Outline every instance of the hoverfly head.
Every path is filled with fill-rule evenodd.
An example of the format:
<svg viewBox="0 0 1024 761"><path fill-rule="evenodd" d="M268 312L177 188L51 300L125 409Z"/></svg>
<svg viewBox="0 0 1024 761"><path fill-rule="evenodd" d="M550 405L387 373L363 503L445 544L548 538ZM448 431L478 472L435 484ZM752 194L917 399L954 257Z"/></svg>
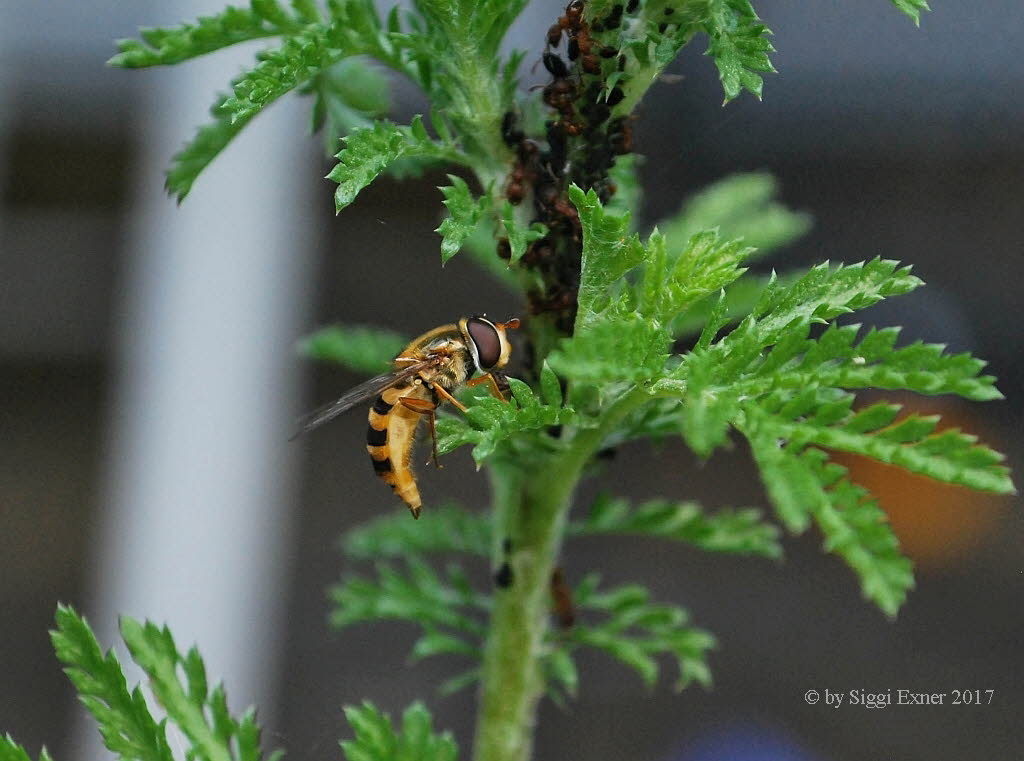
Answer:
<svg viewBox="0 0 1024 761"><path fill-rule="evenodd" d="M484 372L503 367L508 363L511 351L511 346L505 330L518 328L521 322L515 317L504 323L493 323L485 317L478 315L461 320L461 327L477 367Z"/></svg>

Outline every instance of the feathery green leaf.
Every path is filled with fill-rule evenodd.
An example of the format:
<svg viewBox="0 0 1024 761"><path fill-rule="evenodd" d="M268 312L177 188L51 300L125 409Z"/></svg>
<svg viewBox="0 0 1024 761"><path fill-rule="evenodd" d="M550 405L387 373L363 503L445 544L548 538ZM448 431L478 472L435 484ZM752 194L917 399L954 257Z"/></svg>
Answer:
<svg viewBox="0 0 1024 761"><path fill-rule="evenodd" d="M472 555L487 556L491 549L491 525L489 517L451 505L431 508L418 522L409 521L405 514L382 516L346 532L343 546L346 554L354 558L369 560L377 558L406 557L412 554L437 553L464 553Z"/></svg>
<svg viewBox="0 0 1024 761"><path fill-rule="evenodd" d="M827 549L840 555L859 576L864 596L891 616L895 615L913 584L910 561L899 553L898 542L881 510L867 492L847 479L845 468L829 461L827 455L821 450L780 443L771 430L755 420L745 430L764 482L781 519L792 531L802 531L812 516L825 535Z"/></svg>
<svg viewBox="0 0 1024 761"><path fill-rule="evenodd" d="M502 223L510 248L510 263L515 264L522 258L530 244L543 238L548 232L546 226L538 222L531 223L529 228L519 224L516 218L516 207L506 200L502 206Z"/></svg>
<svg viewBox="0 0 1024 761"><path fill-rule="evenodd" d="M371 127L374 121L387 115L391 107L390 84L389 78L366 58L357 56L344 59L322 69L300 92L314 96L310 125L312 133L323 130L323 141L326 155L334 156L340 148L341 139L354 129Z"/></svg>
<svg viewBox="0 0 1024 761"><path fill-rule="evenodd" d="M0 737L0 761L32 761L31 757L23 747L17 744L8 733ZM41 749L38 761L53 761L45 747Z"/></svg>
<svg viewBox="0 0 1024 761"><path fill-rule="evenodd" d="M598 576L592 575L580 583L573 596L574 603L584 619L562 636L574 646L589 646L599 649L637 671L649 687L657 681L659 669L655 656L663 653L671 655L675 660L679 672L675 688L681 690L693 682L710 687L711 677L707 661L707 651L715 646L715 638L705 631L689 625L686 611L676 606L651 602L649 592L643 587L631 585L616 588L607 592L597 592ZM601 614L604 620L592 621L592 612Z"/></svg>
<svg viewBox="0 0 1024 761"><path fill-rule="evenodd" d="M611 287L642 261L644 252L637 235L629 235L629 214L618 215L610 214L601 204L595 191L591 190L585 193L574 184L569 190L570 198L578 210L583 233L582 271L578 297L578 311L575 334L584 333L592 325L598 312L608 306Z"/></svg>
<svg viewBox="0 0 1024 761"><path fill-rule="evenodd" d="M720 237L726 240L742 239L743 243L757 250L753 257L761 257L787 244L805 234L811 226L810 216L805 213L791 211L775 199L778 193L778 181L765 171L732 175L716 182L686 200L676 214L658 223L669 250L682 249L691 237L705 230L718 229Z"/></svg>
<svg viewBox="0 0 1024 761"><path fill-rule="evenodd" d="M439 734L434 733L430 712L419 702L413 703L403 714L401 728L396 731L388 714L382 712L368 700L360 706L348 706L344 708L346 718L355 733L355 739L340 742L347 761L454 761L457 754L457 747L449 731Z"/></svg>
<svg viewBox="0 0 1024 761"><path fill-rule="evenodd" d="M287 37L279 48L263 51L257 54L258 64L233 82L233 94L220 107L233 121L251 118L276 99L311 80L324 69L342 58L344 53L331 46L325 29L313 27L306 31Z"/></svg>
<svg viewBox="0 0 1024 761"><path fill-rule="evenodd" d="M749 0L709 0L708 13L703 27L710 39L706 54L714 57L725 94L725 103L736 98L744 88L760 99L762 94L763 81L759 73L772 73L776 72L767 55L776 51L768 39L771 32L759 19Z"/></svg>
<svg viewBox="0 0 1024 761"><path fill-rule="evenodd" d="M250 9L230 7L212 16L200 17L195 24L183 24L176 27L140 29L141 40L121 39L116 43L120 52L108 61L109 65L127 68L134 68L173 64L213 52L238 43L301 31L305 19L289 17L277 4L253 0ZM273 6L280 12L272 14L265 11Z"/></svg>
<svg viewBox="0 0 1024 761"><path fill-rule="evenodd" d="M231 114L223 110L224 103L228 100L228 96L220 95L210 109L213 121L200 127L191 141L173 156L166 174L165 186L168 193L174 196L179 203L185 199L198 176L244 127L252 117L233 119Z"/></svg>
<svg viewBox="0 0 1024 761"><path fill-rule="evenodd" d="M526 384L511 377L509 381L513 396L507 403L491 397L475 398L464 418L448 417L438 420L437 427L439 452L447 453L465 444L474 444L472 456L479 466L497 452L500 445L526 462L555 446L558 442L545 433L550 427L570 422L575 414L571 408L555 406L542 402Z"/></svg>
<svg viewBox="0 0 1024 761"><path fill-rule="evenodd" d="M374 180L390 164L403 157L420 157L446 159L455 163L465 163L465 159L454 147L432 140L427 133L420 116L415 116L410 126L400 126L387 122L376 122L372 128L356 129L344 138L345 146L337 155L339 162L327 177L340 185L335 193L335 205L338 212L353 202L360 191Z"/></svg>
<svg viewBox="0 0 1024 761"><path fill-rule="evenodd" d="M450 213L436 230L442 237L441 250L442 263L446 262L461 250L465 242L475 231L479 222L489 205L487 195L474 199L465 181L457 176L448 174L453 185L438 187L444 197L444 204Z"/></svg>
<svg viewBox="0 0 1024 761"><path fill-rule="evenodd" d="M251 708L238 721L229 714L224 689L220 685L208 692L204 663L195 647L184 656L180 654L168 629L148 622L142 624L128 617L121 618L121 632L132 658L146 674L151 691L167 714L167 720L158 723L153 717L139 688L129 693L119 662L111 650L103 654L88 624L69 607L58 606L57 627L51 634L57 655L85 705L96 720L108 748L123 758L144 761L174 761L167 743L164 727L167 722L174 723L188 743L187 757L216 761L260 761L259 728Z"/></svg>
<svg viewBox="0 0 1024 761"><path fill-rule="evenodd" d="M907 15L914 21L915 25L920 25L920 15L922 11L929 11L931 10L926 0L890 0L896 8Z"/></svg>
<svg viewBox="0 0 1024 761"><path fill-rule="evenodd" d="M584 520L570 523L569 533L578 536L607 534L626 535L641 535L686 542L706 551L758 555L774 558L781 557L782 551L778 541L778 529L773 525L763 521L760 511L751 508L736 510L722 509L708 516L697 503L665 500L652 500L632 508L626 499L618 499L602 494L595 500Z"/></svg>
<svg viewBox="0 0 1024 761"><path fill-rule="evenodd" d="M330 596L336 606L329 619L335 628L343 628L359 622L390 619L419 623L428 635L441 631L479 639L485 632L480 616L490 608L490 598L473 591L465 581L465 575L457 565L450 565L444 575L440 575L425 562L414 556L407 556L404 572L384 563L376 564L377 580L372 580L350 575L330 590Z"/></svg>
<svg viewBox="0 0 1024 761"><path fill-rule="evenodd" d="M297 345L298 351L309 358L336 363L355 371L371 374L385 373L391 366L392 361L408 343L407 339L396 333L384 329L366 326L352 326L334 325L320 329L300 340Z"/></svg>
<svg viewBox="0 0 1024 761"><path fill-rule="evenodd" d="M65 665L65 672L78 692L79 698L95 719L108 749L126 759L137 759L141 761L174 761L166 737L163 723L154 719L139 688L129 691L119 662L112 650L103 653L88 623L70 607L59 604L56 615L57 628L51 632L51 638L57 657Z"/></svg>

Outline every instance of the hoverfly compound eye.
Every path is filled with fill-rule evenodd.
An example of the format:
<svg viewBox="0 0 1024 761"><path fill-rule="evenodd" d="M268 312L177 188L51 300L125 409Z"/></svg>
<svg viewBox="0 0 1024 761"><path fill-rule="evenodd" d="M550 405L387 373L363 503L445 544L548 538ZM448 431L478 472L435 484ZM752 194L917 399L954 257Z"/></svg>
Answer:
<svg viewBox="0 0 1024 761"><path fill-rule="evenodd" d="M477 356L481 370L488 369L495 366L501 357L501 341L496 327L484 318L474 317L467 320L467 330L476 350Z"/></svg>

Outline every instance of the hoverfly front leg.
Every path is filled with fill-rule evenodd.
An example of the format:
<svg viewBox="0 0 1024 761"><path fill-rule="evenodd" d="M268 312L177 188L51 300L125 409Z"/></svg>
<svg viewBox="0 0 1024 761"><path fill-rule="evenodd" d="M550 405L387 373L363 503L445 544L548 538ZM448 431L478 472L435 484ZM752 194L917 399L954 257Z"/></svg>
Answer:
<svg viewBox="0 0 1024 761"><path fill-rule="evenodd" d="M507 391L508 385L507 380L503 374L494 371L467 381L466 386L473 387L484 383L488 383L491 394L496 398L504 402L509 402L501 386L504 385ZM500 377L501 383L499 383L498 377Z"/></svg>
<svg viewBox="0 0 1024 761"><path fill-rule="evenodd" d="M428 400L424 400L408 397L401 397L397 401L408 409L427 417L432 443L432 459L435 466L439 469L442 467L439 462L436 429L436 411L437 405Z"/></svg>
<svg viewBox="0 0 1024 761"><path fill-rule="evenodd" d="M468 409L456 399L445 389L439 383L428 383L428 386L440 397L444 400L450 403L463 413L467 413Z"/></svg>

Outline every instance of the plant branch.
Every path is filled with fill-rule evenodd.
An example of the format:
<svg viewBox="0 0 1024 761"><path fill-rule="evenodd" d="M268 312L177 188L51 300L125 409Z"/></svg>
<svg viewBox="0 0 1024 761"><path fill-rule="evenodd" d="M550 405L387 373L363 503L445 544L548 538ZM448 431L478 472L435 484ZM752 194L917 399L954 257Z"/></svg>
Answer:
<svg viewBox="0 0 1024 761"><path fill-rule="evenodd" d="M526 761L530 758L537 703L545 688L540 668L551 605L551 578L565 533L573 493L587 465L617 424L649 398L645 390L635 387L609 406L594 427L581 429L573 436L567 448L554 455L536 472L526 473L510 460L496 461L491 467L495 514L494 553L495 567L508 561L511 571L511 582L505 589L497 589L483 665L481 705L474 748L475 761Z"/></svg>

